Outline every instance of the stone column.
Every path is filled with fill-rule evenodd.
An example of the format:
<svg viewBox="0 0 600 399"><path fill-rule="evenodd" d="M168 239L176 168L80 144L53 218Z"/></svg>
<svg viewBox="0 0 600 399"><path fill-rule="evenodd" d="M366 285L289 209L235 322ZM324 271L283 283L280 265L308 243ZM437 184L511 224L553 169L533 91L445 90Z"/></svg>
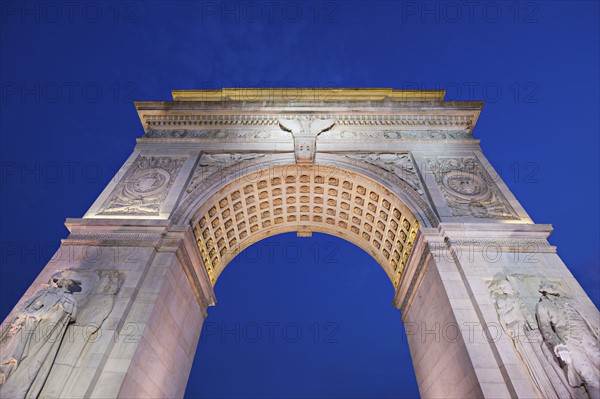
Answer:
<svg viewBox="0 0 600 399"><path fill-rule="evenodd" d="M64 241L56 254L22 298L30 298L46 287L46 283L57 273L77 281L77 289L73 293L77 307L73 322L69 325L59 345L54 362L39 394L43 397L183 397L207 307L216 302L197 252L190 229L172 226L165 220L143 220L69 219L66 224L72 234ZM23 299L8 317L2 327L3 340L9 330L17 325L14 321L23 313ZM46 341L52 344L43 330L31 335L32 342ZM15 381L22 385L29 381Z"/></svg>
<svg viewBox="0 0 600 399"><path fill-rule="evenodd" d="M436 229L422 229L416 247L400 285L394 304L401 310L421 395L425 397L540 397L585 397L585 387L571 388L555 355L547 349L536 316L536 306L542 296L540 288L545 280L559 286L565 297L577 303L581 314L588 320L599 320L598 311L546 240L551 230L549 225L521 224L443 223Z"/></svg>
<svg viewBox="0 0 600 399"><path fill-rule="evenodd" d="M550 225L534 224L525 211L480 151L454 149L445 152L426 150L414 154L432 202L440 219L438 228L422 228L418 243L418 250L414 251L397 292L395 305L402 311L420 390L423 397L579 397L595 397L595 382L599 377L600 352L598 325L600 314L546 239L552 230ZM587 349L578 343L580 339L587 342ZM565 350L564 356L559 356L559 350Z"/></svg>
<svg viewBox="0 0 600 399"><path fill-rule="evenodd" d="M214 298L208 284L199 281L197 272L203 271L194 269L190 256L193 243L189 231L177 231L167 233L145 275L138 294L125 321L129 331L122 330L119 338L122 338L110 353L108 361L92 393L91 397L182 397L184 393L208 305L214 304ZM195 259L197 266L200 259ZM200 278L206 277L200 273ZM208 296L204 292L211 292Z"/></svg>

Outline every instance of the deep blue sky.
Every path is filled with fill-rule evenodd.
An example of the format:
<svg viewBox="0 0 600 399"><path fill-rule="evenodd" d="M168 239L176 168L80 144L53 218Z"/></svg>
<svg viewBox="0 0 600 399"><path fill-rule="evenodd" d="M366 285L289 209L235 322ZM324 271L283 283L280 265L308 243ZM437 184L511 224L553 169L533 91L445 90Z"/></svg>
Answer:
<svg viewBox="0 0 600 399"><path fill-rule="evenodd" d="M263 3L181 2L27 2L2 1L0 10L1 146L1 221L0 318L4 318L68 233L62 224L67 217L81 217L130 153L142 130L131 100L168 100L172 89L269 86L334 87L448 88L447 99L487 101L474 133L482 142L483 150L536 223L552 223L556 229L549 240L597 306L600 302L599 237L599 2L483 2L470 10L461 2L275 2L271 9ZM399 313L391 305L393 290L383 271L361 250L332 236L319 235L307 240L284 234L256 244L225 270L215 289L220 304L210 310L206 328L246 328L239 343L233 335L210 334L200 344L187 393L188 397L282 397L411 397L418 396ZM270 342L265 322L274 326L274 340ZM253 344L257 324L264 336ZM293 333L299 328L303 336L295 343ZM287 259L296 251L299 261Z"/></svg>

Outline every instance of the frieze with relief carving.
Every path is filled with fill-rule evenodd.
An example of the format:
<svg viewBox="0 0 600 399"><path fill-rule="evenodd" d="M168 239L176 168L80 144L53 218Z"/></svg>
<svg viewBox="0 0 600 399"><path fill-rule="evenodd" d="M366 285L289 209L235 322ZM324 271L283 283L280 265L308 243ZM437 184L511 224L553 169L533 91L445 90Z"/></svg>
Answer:
<svg viewBox="0 0 600 399"><path fill-rule="evenodd" d="M388 129L382 130L362 130L356 129L352 130L344 129L334 129L321 133L319 139L325 141L335 141L348 140L352 141L371 140L379 140L383 141L396 140L421 142L454 140L456 141L473 140L472 135L469 131L463 130L459 131L447 130L430 130L412 131L392 130Z"/></svg>
<svg viewBox="0 0 600 399"><path fill-rule="evenodd" d="M278 140L292 139L292 135L288 132L278 129L276 130L272 129L268 130L262 129L247 129L243 130L239 129L173 129L159 130L151 129L146 132L144 137L154 139L193 139L213 141L229 140L234 141L240 141L262 139Z"/></svg>

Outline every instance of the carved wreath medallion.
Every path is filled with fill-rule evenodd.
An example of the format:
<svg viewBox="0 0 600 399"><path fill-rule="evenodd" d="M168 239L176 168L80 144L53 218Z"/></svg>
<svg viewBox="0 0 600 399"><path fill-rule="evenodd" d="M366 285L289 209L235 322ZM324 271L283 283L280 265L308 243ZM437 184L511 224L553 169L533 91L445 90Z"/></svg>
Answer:
<svg viewBox="0 0 600 399"><path fill-rule="evenodd" d="M428 165L434 176L437 183L440 188L453 215L459 217L464 216L478 218L511 219L518 219L516 213L490 177L483 169L476 157L454 157L452 158L436 158L428 160Z"/></svg>
<svg viewBox="0 0 600 399"><path fill-rule="evenodd" d="M159 216L160 208L167 196L170 188L174 182L186 159L185 157L138 157L110 196L104 204L100 214L105 215L138 215Z"/></svg>

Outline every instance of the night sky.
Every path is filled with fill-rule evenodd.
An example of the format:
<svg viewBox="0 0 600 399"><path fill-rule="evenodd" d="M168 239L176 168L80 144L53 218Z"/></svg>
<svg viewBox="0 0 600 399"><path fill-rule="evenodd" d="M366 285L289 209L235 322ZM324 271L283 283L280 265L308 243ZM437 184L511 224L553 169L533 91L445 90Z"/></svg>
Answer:
<svg viewBox="0 0 600 399"><path fill-rule="evenodd" d="M482 150L535 222L554 225L550 241L596 305L600 304L599 229L599 2L481 2L469 7L462 2L256 2L66 2L0 2L1 223L0 316L2 321L67 235L64 219L82 216L129 155L143 131L133 105L133 100L169 100L172 89L208 89L226 87L372 87L447 89L447 100L482 100L486 102L473 136L481 140ZM225 269L216 286L218 306L210 309L186 394L195 397L417 397L418 392L399 312L392 306L393 288L382 269L361 249L336 237L320 234L305 239L288 234L267 238L244 251Z"/></svg>

